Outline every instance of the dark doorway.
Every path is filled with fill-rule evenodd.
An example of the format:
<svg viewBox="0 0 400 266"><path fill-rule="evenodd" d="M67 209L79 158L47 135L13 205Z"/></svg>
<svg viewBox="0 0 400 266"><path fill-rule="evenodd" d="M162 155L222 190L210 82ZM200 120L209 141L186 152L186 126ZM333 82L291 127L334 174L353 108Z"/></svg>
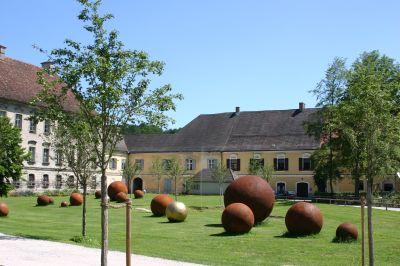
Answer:
<svg viewBox="0 0 400 266"><path fill-rule="evenodd" d="M170 179L164 179L164 193L170 193L172 190L172 180Z"/></svg>
<svg viewBox="0 0 400 266"><path fill-rule="evenodd" d="M308 183L302 182L301 183L297 183L297 197L308 197Z"/></svg>
<svg viewBox="0 0 400 266"><path fill-rule="evenodd" d="M138 177L134 179L133 182L133 191L138 190L143 190L143 180L139 177Z"/></svg>
<svg viewBox="0 0 400 266"><path fill-rule="evenodd" d="M390 192L394 190L394 187L392 183L384 183L383 187L383 191L388 192Z"/></svg>
<svg viewBox="0 0 400 266"><path fill-rule="evenodd" d="M277 195L284 195L286 190L285 187L285 183L281 182L278 182L276 186L277 188L277 192L276 190Z"/></svg>

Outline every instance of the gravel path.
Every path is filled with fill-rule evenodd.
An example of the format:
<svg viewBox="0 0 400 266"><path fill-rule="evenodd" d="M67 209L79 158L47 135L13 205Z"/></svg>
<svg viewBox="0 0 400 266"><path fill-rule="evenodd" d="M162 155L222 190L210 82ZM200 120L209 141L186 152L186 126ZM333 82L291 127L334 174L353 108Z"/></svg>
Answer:
<svg viewBox="0 0 400 266"><path fill-rule="evenodd" d="M6 235L0 233L0 266L23 266L27 265L32 266L65 266L69 265L78 266L91 266L100 265L100 249L88 248L75 245L41 240L30 239ZM169 266L173 265L188 266L195 266L196 264L187 263L176 261L138 255L132 254L132 265L143 265L150 266L157 265ZM109 251L108 265L113 266L121 266L125 265L125 252Z"/></svg>

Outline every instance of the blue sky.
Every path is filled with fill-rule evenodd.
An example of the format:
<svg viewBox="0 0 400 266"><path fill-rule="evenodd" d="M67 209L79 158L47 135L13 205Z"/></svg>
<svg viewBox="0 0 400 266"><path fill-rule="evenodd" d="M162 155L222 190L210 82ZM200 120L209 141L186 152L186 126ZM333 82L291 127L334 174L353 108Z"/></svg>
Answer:
<svg viewBox="0 0 400 266"><path fill-rule="evenodd" d="M335 56L346 57L350 63L362 52L377 49L398 61L400 54L400 1L337 0L333 1L288 1L182 0L178 1L150 0L135 1L121 0L104 0L103 10L113 13L115 17L109 27L119 29L122 39L128 48L144 50L154 59L162 60L167 64L163 77L155 79L154 84L171 83L175 91L183 93L185 99L177 104L177 111L169 114L178 122L171 127L181 127L200 114L234 111L235 106L240 106L242 110L295 109L300 101L304 101L307 107L315 106L315 98L309 92L323 76L326 68ZM76 16L80 6L73 0L43 0L37 1L1 0L0 44L7 46L7 55L11 57L38 65L45 60L44 56L32 48L33 43L45 49L59 48L66 37L84 42L86 37Z"/></svg>

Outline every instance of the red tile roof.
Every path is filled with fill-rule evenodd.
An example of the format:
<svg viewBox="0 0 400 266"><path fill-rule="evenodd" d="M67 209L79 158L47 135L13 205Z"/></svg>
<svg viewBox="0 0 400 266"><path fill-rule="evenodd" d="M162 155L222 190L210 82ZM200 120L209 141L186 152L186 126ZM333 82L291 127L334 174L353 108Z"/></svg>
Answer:
<svg viewBox="0 0 400 266"><path fill-rule="evenodd" d="M0 98L27 104L43 89L37 82L37 72L41 71L40 67L7 57L0 59ZM69 93L64 104L67 111L73 111L77 109L78 103L71 93Z"/></svg>

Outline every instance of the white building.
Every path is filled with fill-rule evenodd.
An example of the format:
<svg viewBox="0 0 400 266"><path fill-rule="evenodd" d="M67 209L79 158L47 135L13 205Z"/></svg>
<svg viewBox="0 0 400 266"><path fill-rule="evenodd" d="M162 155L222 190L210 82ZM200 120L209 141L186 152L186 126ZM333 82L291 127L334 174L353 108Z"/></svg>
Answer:
<svg viewBox="0 0 400 266"><path fill-rule="evenodd" d="M45 134L50 134L52 129L49 122L44 122L34 123L29 119L34 109L28 104L42 88L36 83L37 73L42 68L13 59L5 56L5 47L0 45L0 116L7 116L13 125L21 129L22 143L22 147L29 151L32 155L28 161L24 163L23 175L20 181L15 182L15 187L19 190L30 190L39 191L49 189L64 189L76 187L76 179L71 172L60 171L60 163L51 144L46 142ZM127 150L123 141L117 145L117 150L110 162L109 169L107 173L108 183L113 181L122 179L122 171L127 155ZM92 178L89 189L95 189L99 187L100 179L100 175L98 174ZM76 104L73 98L68 99L68 108L73 109Z"/></svg>

